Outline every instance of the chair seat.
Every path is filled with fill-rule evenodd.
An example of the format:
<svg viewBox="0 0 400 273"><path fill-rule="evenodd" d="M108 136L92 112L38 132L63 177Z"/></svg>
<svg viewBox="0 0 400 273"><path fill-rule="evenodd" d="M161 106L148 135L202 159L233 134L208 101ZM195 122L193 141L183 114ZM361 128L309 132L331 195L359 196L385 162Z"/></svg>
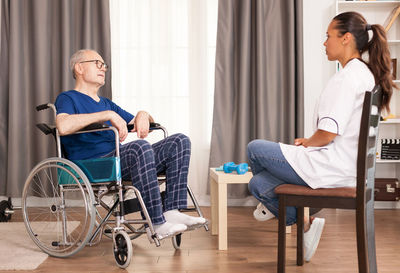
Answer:
<svg viewBox="0 0 400 273"><path fill-rule="evenodd" d="M275 193L278 194L296 195L307 196L337 197L350 198L356 198L356 188L354 187L327 188L313 189L306 186L295 185L291 184L284 184L275 188Z"/></svg>

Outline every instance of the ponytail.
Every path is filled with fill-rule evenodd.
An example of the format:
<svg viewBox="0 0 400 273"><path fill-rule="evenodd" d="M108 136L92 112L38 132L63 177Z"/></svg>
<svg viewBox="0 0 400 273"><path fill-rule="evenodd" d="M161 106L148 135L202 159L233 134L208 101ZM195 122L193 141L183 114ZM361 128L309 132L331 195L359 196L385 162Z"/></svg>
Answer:
<svg viewBox="0 0 400 273"><path fill-rule="evenodd" d="M341 36L348 32L353 35L357 48L361 54L368 51L369 57L368 66L375 78L375 83L380 85L383 91L382 104L382 108L386 109L389 114L390 110L389 105L393 91L393 88L397 88L396 84L393 81L393 77L391 71L391 61L389 47L387 42L386 33L382 26L377 24L371 25L367 24L365 18L360 14L356 12L347 12L339 14L332 19L337 22L336 28ZM370 41L368 42L369 37L368 33L370 29L373 35Z"/></svg>
<svg viewBox="0 0 400 273"><path fill-rule="evenodd" d="M375 78L375 82L379 84L382 88L383 92L382 103L382 107L386 109L389 114L390 111L389 104L392 94L394 88L398 88L393 81L393 77L391 71L392 62L391 61L390 53L387 42L386 33L384 29L381 25L375 24L370 26L373 33L372 39L368 43L364 51L368 49L369 59L368 65L373 74Z"/></svg>

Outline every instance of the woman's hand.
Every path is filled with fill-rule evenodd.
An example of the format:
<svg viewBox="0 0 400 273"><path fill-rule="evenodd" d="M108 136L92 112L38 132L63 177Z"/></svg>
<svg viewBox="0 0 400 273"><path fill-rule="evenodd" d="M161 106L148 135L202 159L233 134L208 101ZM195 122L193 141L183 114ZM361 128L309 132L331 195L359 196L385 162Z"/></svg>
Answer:
<svg viewBox="0 0 400 273"><path fill-rule="evenodd" d="M305 147L320 147L325 146L332 142L337 135L337 134L322 130L318 129L310 138L297 138L294 143L297 147L301 145Z"/></svg>
<svg viewBox="0 0 400 273"><path fill-rule="evenodd" d="M298 146L302 146L301 145L305 147L308 147L304 144L309 140L306 138L297 138L296 140L295 138L294 145Z"/></svg>

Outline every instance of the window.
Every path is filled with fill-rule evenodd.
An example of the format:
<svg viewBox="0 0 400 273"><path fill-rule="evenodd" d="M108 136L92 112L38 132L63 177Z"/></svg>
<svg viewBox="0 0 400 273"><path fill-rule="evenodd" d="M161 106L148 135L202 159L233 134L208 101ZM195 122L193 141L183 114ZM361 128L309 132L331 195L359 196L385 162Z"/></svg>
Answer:
<svg viewBox="0 0 400 273"><path fill-rule="evenodd" d="M174 133L183 133L189 136L192 142L192 154L189 175L189 182L200 203L206 192L208 173L208 167L212 120L217 18L218 0L197 1L179 0L121 0L110 1L112 58L111 65L113 100L122 107L134 114L141 110L145 110L151 114L155 120L167 128L170 135ZM128 140L133 140L131 135Z"/></svg>

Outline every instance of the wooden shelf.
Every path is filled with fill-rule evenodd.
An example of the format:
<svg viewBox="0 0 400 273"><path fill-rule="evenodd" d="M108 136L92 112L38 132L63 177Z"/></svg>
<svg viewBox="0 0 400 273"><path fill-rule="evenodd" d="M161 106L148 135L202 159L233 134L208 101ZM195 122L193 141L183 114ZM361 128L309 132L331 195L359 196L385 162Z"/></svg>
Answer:
<svg viewBox="0 0 400 273"><path fill-rule="evenodd" d="M379 164L384 163L400 163L400 160L386 160L378 159L377 158L376 163L381 163Z"/></svg>
<svg viewBox="0 0 400 273"><path fill-rule="evenodd" d="M374 7L372 6L391 7L395 7L396 5L400 5L400 1L339 1L337 2L340 7L349 7L353 8L358 7L369 6Z"/></svg>
<svg viewBox="0 0 400 273"><path fill-rule="evenodd" d="M381 121L380 124L398 124L400 123L400 119L389 119L385 121Z"/></svg>

